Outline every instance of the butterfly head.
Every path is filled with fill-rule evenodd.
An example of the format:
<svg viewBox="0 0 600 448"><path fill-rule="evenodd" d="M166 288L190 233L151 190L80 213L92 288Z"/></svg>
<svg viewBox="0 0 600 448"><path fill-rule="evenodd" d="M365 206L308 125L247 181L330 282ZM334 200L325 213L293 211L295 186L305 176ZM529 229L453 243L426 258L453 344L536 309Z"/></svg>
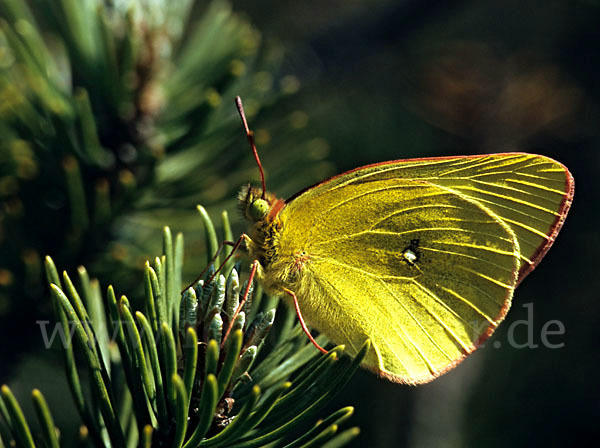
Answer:
<svg viewBox="0 0 600 448"><path fill-rule="evenodd" d="M246 184L241 190L238 196L240 209L245 217L247 219L251 222L257 222L266 220L271 221L277 214L285 202L277 197L270 193L266 193L264 198L262 198L262 191L259 189Z"/></svg>

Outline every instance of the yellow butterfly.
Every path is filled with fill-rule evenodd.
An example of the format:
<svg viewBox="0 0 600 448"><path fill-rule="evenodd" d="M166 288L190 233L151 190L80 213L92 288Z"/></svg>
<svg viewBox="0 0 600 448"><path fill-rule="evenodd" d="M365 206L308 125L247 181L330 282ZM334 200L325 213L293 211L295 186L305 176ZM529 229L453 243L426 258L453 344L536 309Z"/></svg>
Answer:
<svg viewBox="0 0 600 448"><path fill-rule="evenodd" d="M514 289L537 265L553 243L564 221L574 195L574 180L565 166L547 157L522 153L513 153L388 161L354 169L319 183L284 201L265 191L262 168L238 98L238 107L261 172L262 188L245 187L239 195L241 208L252 225L244 241L250 256L255 260L255 273L268 292L291 297L300 318L338 344L344 344L351 355L356 354L367 339L373 343L363 361L363 366L394 382L414 384L430 381L458 364L492 334L509 309Z"/></svg>

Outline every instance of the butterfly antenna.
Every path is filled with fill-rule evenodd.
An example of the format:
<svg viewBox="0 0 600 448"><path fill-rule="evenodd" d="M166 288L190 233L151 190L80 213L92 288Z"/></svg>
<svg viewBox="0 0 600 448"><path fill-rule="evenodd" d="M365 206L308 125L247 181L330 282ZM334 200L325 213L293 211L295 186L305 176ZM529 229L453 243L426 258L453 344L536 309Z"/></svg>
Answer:
<svg viewBox="0 0 600 448"><path fill-rule="evenodd" d="M257 164L260 173L262 188L262 192L261 199L265 199L266 192L266 188L265 179L263 168L259 158L256 146L253 137L253 132L249 128L244 111L241 99L238 95L235 99L236 106L241 117L246 134L248 140L251 146L255 160Z"/></svg>

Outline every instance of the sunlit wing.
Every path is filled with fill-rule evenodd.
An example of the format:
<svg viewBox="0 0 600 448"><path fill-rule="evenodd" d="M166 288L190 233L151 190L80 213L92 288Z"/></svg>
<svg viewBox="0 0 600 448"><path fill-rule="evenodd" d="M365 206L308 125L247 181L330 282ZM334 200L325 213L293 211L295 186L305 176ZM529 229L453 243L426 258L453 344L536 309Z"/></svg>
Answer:
<svg viewBox="0 0 600 448"><path fill-rule="evenodd" d="M520 153L504 153L487 155L400 160L381 163L355 169L321 183L300 194L306 200L319 195L323 189L342 188L346 185L368 182L372 179L419 179L455 190L477 201L500 217L514 232L519 243L521 258L519 282L537 265L553 243L565 219L573 198L574 188L573 177L563 165L545 156Z"/></svg>
<svg viewBox="0 0 600 448"><path fill-rule="evenodd" d="M519 243L514 231L490 209L456 190L423 181L392 178L388 171L376 172L357 170L309 190L287 204L280 214L285 230L280 237L279 256L284 260L296 256L302 265L292 286L297 293L302 311L308 322L339 344L346 344L350 353L356 353L366 338L371 338L374 347L363 362L365 366L394 381L416 383L429 381L458 363L495 329L508 310L520 267Z"/></svg>

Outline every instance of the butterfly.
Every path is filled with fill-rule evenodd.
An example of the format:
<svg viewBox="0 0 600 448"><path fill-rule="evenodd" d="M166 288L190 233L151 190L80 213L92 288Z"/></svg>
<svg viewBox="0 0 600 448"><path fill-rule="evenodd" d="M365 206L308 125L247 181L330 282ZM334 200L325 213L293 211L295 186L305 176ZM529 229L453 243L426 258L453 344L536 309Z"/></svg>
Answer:
<svg viewBox="0 0 600 448"><path fill-rule="evenodd" d="M538 264L552 245L564 222L574 195L574 179L565 166L545 156L522 153L510 153L397 160L363 166L325 180L283 200L266 191L263 170L238 97L238 108L261 174L262 188L244 186L239 196L241 210L250 223L249 231L242 239L250 257L254 260L253 271L267 291L290 299L308 336L318 348L324 351L311 336L304 321L337 344L344 344L349 355L357 354L367 339L372 343L361 365L390 381L408 384L425 383L452 369L491 335L508 312L515 288Z"/></svg>

